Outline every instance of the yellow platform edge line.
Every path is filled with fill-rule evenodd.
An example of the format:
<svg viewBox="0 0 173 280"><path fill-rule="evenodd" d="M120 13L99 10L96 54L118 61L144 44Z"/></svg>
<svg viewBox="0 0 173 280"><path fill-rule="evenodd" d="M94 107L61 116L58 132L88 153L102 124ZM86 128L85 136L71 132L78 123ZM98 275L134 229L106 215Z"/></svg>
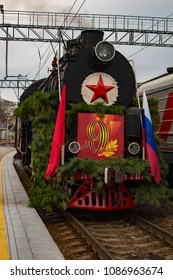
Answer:
<svg viewBox="0 0 173 280"><path fill-rule="evenodd" d="M9 250L7 240L7 233L6 228L5 217L3 205L3 198L2 181L2 161L0 161L0 260L9 260L10 258Z"/></svg>

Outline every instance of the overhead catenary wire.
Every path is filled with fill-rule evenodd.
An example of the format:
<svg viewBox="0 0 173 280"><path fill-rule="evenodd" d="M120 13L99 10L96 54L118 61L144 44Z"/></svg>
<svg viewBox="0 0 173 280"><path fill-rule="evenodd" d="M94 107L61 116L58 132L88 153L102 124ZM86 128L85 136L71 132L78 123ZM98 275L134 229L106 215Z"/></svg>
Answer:
<svg viewBox="0 0 173 280"><path fill-rule="evenodd" d="M156 24L157 26L159 22L160 23L165 20L165 18L168 18L172 16L173 14L173 13L171 13L163 19L160 19L162 20L156 22L156 23L151 25L147 30L148 30L152 29ZM146 45L148 46L143 47L139 50L135 52L126 58L129 59L137 54L142 51L149 47L151 45ZM142 34L143 35L139 34L141 35L137 35L133 38L136 38L136 41L142 36L144 35ZM114 34L114 32L113 30L111 34L104 39L106 40ZM148 42L151 43L157 36L157 35ZM120 45L115 48L117 49L121 47L122 46ZM167 37L167 36L166 34L163 38L163 39ZM156 40L155 43L159 41L160 40Z"/></svg>
<svg viewBox="0 0 173 280"><path fill-rule="evenodd" d="M70 26L77 15L83 6L85 4L86 0L84 0L79 8L71 21L69 25Z"/></svg>
<svg viewBox="0 0 173 280"><path fill-rule="evenodd" d="M42 67L40 64L39 62L39 67L37 73L35 75L34 79L36 79L43 68L54 51L54 53L55 53L54 49L52 52L51 50L47 56L47 58L45 58L44 63L43 62ZM69 27L81 9L86 1L87 0L84 0L78 9L70 23L68 24L68 28ZM66 19L68 18L68 16L74 7L78 0L75 0L72 5L64 20L62 24L64 24ZM46 49L44 53L41 57L41 58L40 62L42 60L45 55L48 51L50 47L50 44L47 49ZM58 44L57 42L54 48L56 49L56 48ZM30 73L33 69L34 68L33 66L32 70L31 70L27 73ZM39 47L41 48L45 42ZM52 47L53 49L53 44Z"/></svg>
<svg viewBox="0 0 173 280"><path fill-rule="evenodd" d="M132 57L142 51L149 47L150 47L150 45L146 45L148 46L142 47L142 48L131 55L126 58L128 59ZM152 38L148 43L150 44L157 36L156 34L155 38ZM155 43L156 43L160 40L156 40ZM168 36L164 36L163 39L167 37Z"/></svg>
<svg viewBox="0 0 173 280"><path fill-rule="evenodd" d="M140 52L144 50L150 46L151 45L146 45L148 46L143 47L139 50L134 53L128 57L126 58L128 59L134 56ZM153 25L146 30L150 30L154 26L159 23L163 21L165 19L163 19ZM172 12L171 14L170 14L167 16L165 17L167 18L171 17L173 14ZM148 42L151 43L157 36L157 35ZM163 38L163 39L167 37L167 36L166 34ZM155 43L156 43L160 40L156 40Z"/></svg>
<svg viewBox="0 0 173 280"><path fill-rule="evenodd" d="M71 7L64 20L62 24L63 25L64 25L66 20L68 17L68 16L72 10L78 0L75 0Z"/></svg>

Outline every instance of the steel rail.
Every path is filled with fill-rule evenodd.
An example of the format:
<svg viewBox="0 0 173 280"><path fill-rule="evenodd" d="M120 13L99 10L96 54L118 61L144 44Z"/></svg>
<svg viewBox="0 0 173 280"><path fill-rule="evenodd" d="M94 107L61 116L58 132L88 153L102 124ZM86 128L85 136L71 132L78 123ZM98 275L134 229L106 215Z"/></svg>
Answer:
<svg viewBox="0 0 173 280"><path fill-rule="evenodd" d="M142 217L137 216L139 217L137 217L139 223L143 226L147 227L147 231L148 230L151 232L156 234L159 238L163 238L169 245L173 246L173 233L170 232L151 222Z"/></svg>
<svg viewBox="0 0 173 280"><path fill-rule="evenodd" d="M101 243L92 236L86 228L86 227L81 224L72 214L66 211L63 214L67 219L78 232L82 234L82 237L84 237L88 244L91 245L93 250L99 255L100 259L105 260L116 260L116 259Z"/></svg>

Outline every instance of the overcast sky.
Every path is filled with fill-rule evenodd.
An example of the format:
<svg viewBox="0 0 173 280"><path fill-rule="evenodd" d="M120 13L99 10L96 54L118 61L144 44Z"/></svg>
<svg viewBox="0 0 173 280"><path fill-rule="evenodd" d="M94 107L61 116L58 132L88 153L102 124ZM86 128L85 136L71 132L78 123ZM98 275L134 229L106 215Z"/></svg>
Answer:
<svg viewBox="0 0 173 280"><path fill-rule="evenodd" d="M82 3L84 3L79 13L94 14L128 15L140 16L173 17L173 0L147 0L143 1L139 0L78 0L74 6L72 12L75 13L77 12ZM118 51L122 53L127 58L134 61L137 82L142 82L163 74L166 73L166 68L173 66L173 48L159 47L150 47L122 46L118 46ZM30 79L33 79L43 63L39 58L41 56L47 51L46 55L48 56L52 50L48 43L43 44L41 43L9 42L9 56L8 75L16 75L20 74L25 75ZM56 0L0 0L0 4L4 5L4 10L27 11L62 12L68 12L75 1L73 0L64 0L60 1ZM5 42L0 40L0 79L5 78ZM1 97L8 100L17 101L17 99L13 90L5 90L0 87ZM37 78L38 79L48 75L48 69L51 68L51 64L52 56L45 64Z"/></svg>

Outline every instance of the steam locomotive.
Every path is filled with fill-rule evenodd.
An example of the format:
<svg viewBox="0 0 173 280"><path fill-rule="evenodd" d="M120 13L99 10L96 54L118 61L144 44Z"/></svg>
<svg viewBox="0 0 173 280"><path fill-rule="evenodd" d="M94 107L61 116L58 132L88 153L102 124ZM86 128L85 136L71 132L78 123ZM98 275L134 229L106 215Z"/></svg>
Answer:
<svg viewBox="0 0 173 280"><path fill-rule="evenodd" d="M64 190L68 193L70 200L68 204L68 208L74 208L98 210L114 210L125 209L134 207L134 203L127 184L133 182L138 182L143 179L143 175L139 174L124 172L109 165L109 161L118 157L122 159L135 158L142 160L142 131L140 113L140 109L136 106L132 105L132 101L136 93L136 84L134 72L130 63L121 53L117 51L111 43L103 40L104 33L102 31L86 30L81 32L81 35L75 39L67 41L64 55L59 59L58 64L55 56L52 64L53 68L48 78L37 81L25 90L21 97L21 103L37 90L49 92L61 86L61 90L66 85L66 102L65 100L66 111L74 104L86 104L88 107L93 108L100 104L106 108L120 106L124 108L123 114L115 113L109 113L103 114L93 111L78 112L77 117L70 129L68 146L65 145L65 164L75 157L80 160L91 159L104 162L106 160L107 164L102 172L103 182L102 190L98 191L95 187L95 183L92 178L88 174L77 172L74 183L70 184L66 181L63 186ZM30 165L31 161L31 153L32 131L30 123L26 121L21 121L20 146L20 150L23 154L23 164ZM58 98L58 103L60 102L60 98Z"/></svg>

